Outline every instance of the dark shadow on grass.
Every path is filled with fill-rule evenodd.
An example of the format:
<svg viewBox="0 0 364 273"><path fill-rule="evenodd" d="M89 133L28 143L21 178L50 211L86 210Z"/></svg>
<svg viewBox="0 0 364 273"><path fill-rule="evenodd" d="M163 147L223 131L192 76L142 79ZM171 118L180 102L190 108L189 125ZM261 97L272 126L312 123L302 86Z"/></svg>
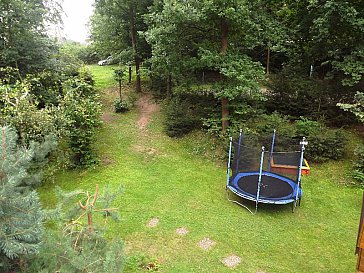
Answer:
<svg viewBox="0 0 364 273"><path fill-rule="evenodd" d="M257 214L262 214L273 215L279 213L286 214L288 213L294 215L292 212L293 203L281 205L282 204L272 204L258 203L258 207ZM229 198L234 201L240 204L241 204L241 209L247 211L248 213L248 208L251 212L255 212L256 203L253 201L248 200L235 195L236 194L230 193L229 194ZM295 210L297 210L301 209L301 207L297 206ZM238 204L234 203L233 205L239 206Z"/></svg>

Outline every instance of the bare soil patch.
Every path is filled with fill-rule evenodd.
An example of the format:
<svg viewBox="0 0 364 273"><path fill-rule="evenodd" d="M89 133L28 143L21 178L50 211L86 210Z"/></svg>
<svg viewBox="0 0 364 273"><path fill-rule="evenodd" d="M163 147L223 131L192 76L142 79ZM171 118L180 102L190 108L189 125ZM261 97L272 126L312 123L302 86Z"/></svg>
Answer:
<svg viewBox="0 0 364 273"><path fill-rule="evenodd" d="M212 248L216 243L216 242L207 237L204 238L200 241L198 245L199 245L199 247L205 250L208 250Z"/></svg>
<svg viewBox="0 0 364 273"><path fill-rule="evenodd" d="M153 102L150 95L148 94L143 94L139 99L136 104L139 110L140 114L137 122L138 128L142 131L146 130L146 127L149 123L153 114L154 113L160 109L159 105Z"/></svg>
<svg viewBox="0 0 364 273"><path fill-rule="evenodd" d="M185 235L189 232L187 228L183 227L178 228L176 229L176 233L180 235Z"/></svg>
<svg viewBox="0 0 364 273"><path fill-rule="evenodd" d="M159 223L159 218L155 217L156 218L153 218L147 223L147 227L152 228L156 227Z"/></svg>
<svg viewBox="0 0 364 273"><path fill-rule="evenodd" d="M158 153L157 149L155 149L151 147L146 147L142 145L138 144L137 144L133 146L134 151L137 151L135 152L146 154L150 156L157 155Z"/></svg>
<svg viewBox="0 0 364 273"><path fill-rule="evenodd" d="M230 268L236 267L241 262L241 258L235 255L230 255L232 256L229 256L223 259L222 261L224 264L226 266Z"/></svg>

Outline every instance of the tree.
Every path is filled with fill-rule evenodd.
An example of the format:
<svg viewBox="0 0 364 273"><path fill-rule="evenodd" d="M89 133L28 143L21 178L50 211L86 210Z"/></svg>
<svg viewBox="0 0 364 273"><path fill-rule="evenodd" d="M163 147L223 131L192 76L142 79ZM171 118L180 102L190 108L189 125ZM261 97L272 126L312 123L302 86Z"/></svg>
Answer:
<svg viewBox="0 0 364 273"><path fill-rule="evenodd" d="M68 136L69 145L73 153L72 158L72 163L76 166L88 166L92 165L98 160L93 151L93 145L96 131L101 123L100 117L101 115L101 103L98 94L93 85L91 76L89 75L87 71L82 71L79 76L69 80L64 83L64 88L65 94L60 104L64 116L66 120L67 138Z"/></svg>
<svg viewBox="0 0 364 273"><path fill-rule="evenodd" d="M128 64L133 60L136 71L136 91L140 93L141 89L140 64L143 60L149 56L149 48L143 36L137 33L146 31L146 25L142 16L147 13L151 1L145 0L140 1L126 0L97 0L95 4L95 12L91 21L91 39L96 47L98 49L106 55L110 54L124 64Z"/></svg>
<svg viewBox="0 0 364 273"><path fill-rule="evenodd" d="M166 78L166 82L170 84L168 79L173 78L173 82L177 90L185 89L188 93L192 89L198 89L202 92L208 91L221 101L221 118L223 131L227 129L229 114L229 101L245 95L259 94L259 82L263 77L261 64L253 61L247 54L248 50L256 45L256 34L260 29L259 17L252 15L258 12L257 5L258 1L251 2L234 0L226 1L179 1L169 0L157 2L152 11L148 16L149 28L146 34L147 40L152 46L151 68L153 73L158 73ZM215 75L210 83L210 88L196 88L196 85L201 85L201 78L195 76L202 73L209 72Z"/></svg>
<svg viewBox="0 0 364 273"><path fill-rule="evenodd" d="M290 36L290 42L286 44L292 66L297 66L308 71L309 67L312 63L320 78L330 77L341 81L344 86L352 86L358 83L362 79L364 71L364 58L363 54L364 42L364 29L363 18L364 6L363 1L352 0L348 1L332 0L324 0L306 2L302 1L287 0L281 11L284 22L291 31Z"/></svg>
<svg viewBox="0 0 364 273"><path fill-rule="evenodd" d="M43 0L27 0L25 1L15 0L0 1L0 67L8 66L18 68L21 74L37 71L52 67L54 62L50 61L52 55L57 51L55 45L48 37L46 31L46 24L58 22L60 17L60 8L56 0L47 1Z"/></svg>
<svg viewBox="0 0 364 273"><path fill-rule="evenodd" d="M7 127L0 127L0 197L0 267L6 268L12 263L16 263L22 256L37 253L42 239L43 229L44 212L41 206L37 193L33 190L29 190L26 186L32 178L27 172L31 165L32 161L36 156L34 144L28 149L17 147L17 135L13 128Z"/></svg>
<svg viewBox="0 0 364 273"><path fill-rule="evenodd" d="M110 215L114 220L118 219L117 208L110 207L111 202L120 195L120 190L110 194L110 189L106 188L104 194L100 194L98 185L96 185L96 189L94 193L87 191L62 192L58 187L57 191L60 201L53 213L54 218L57 220L57 228L46 231L46 239L42 246L39 255L29 260L29 266L28 270L32 272L63 272L73 273L84 272L102 272L109 273L122 272L124 261L123 242L118 238L111 240L105 238L103 230L97 226L93 219L96 214L100 214L103 218L104 223ZM68 208L71 204L72 208Z"/></svg>
<svg viewBox="0 0 364 273"><path fill-rule="evenodd" d="M345 111L348 111L354 114L360 122L364 123L364 93L360 92L357 92L354 99L354 103L353 104L349 104L339 103L336 105L338 106Z"/></svg>

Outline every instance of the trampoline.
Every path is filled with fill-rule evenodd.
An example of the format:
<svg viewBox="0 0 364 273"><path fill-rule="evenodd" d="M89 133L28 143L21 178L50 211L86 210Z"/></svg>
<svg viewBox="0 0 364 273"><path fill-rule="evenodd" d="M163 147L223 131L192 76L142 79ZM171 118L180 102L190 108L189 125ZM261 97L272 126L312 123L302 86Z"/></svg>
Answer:
<svg viewBox="0 0 364 273"><path fill-rule="evenodd" d="M289 203L294 202L294 196L298 195L300 199L302 195L302 190L298 188L294 182L288 178L274 173L266 172L262 172L259 199L258 201L262 203L279 204L285 204ZM258 192L259 172L250 172L246 173L241 173L231 178L230 184L230 188L233 192L239 196L252 201L256 201L257 193Z"/></svg>
<svg viewBox="0 0 364 273"><path fill-rule="evenodd" d="M233 142L233 138L230 138L229 156L226 187L228 193L232 193L241 198L255 202L255 212L253 212L245 205L240 202L233 200L228 197L229 201L236 203L247 209L254 215L257 211L259 203L274 204L280 204L282 205L292 203L292 211L299 205L303 193L301 187L301 177L304 158L303 158L306 142L305 137L300 143L300 150L291 152L273 152L273 141L271 151L266 151L264 146L259 149L255 147L248 147L243 142L241 131L237 142ZM274 158L279 158L284 161L286 156L293 164L293 168L284 175L275 171L272 167L272 162Z"/></svg>

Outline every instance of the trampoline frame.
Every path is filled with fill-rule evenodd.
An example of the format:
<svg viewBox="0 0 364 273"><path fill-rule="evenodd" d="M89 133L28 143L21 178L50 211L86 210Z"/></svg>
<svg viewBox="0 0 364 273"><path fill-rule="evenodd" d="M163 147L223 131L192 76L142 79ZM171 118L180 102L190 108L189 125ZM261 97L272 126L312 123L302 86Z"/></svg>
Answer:
<svg viewBox="0 0 364 273"><path fill-rule="evenodd" d="M257 213L259 203L274 204L286 204L293 203L292 208L293 213L297 205L300 205L302 195L301 182L302 169L304 161L304 155L305 147L308 143L304 136L300 143L301 147L300 154L300 162L298 168L298 174L296 182L287 177L271 172L272 159L276 130L274 131L268 167L268 171L263 171L263 167L265 148L266 147L262 146L259 171L251 172L239 172L233 178L230 173L231 168L232 148L233 140L230 136L229 153L227 168L227 177L226 182L227 198L228 200L245 208L253 214ZM290 195L277 198L265 198L260 196L260 192L262 176L269 176L280 180L285 183L288 183L292 188L292 192ZM251 194L243 191L237 184L240 178L252 175L256 175L258 179L256 195ZM245 205L235 200L230 199L228 193L231 192L237 196L247 200L255 202L255 212L253 212ZM240 156L240 146L242 142L242 130L240 130L238 145L239 148L237 152Z"/></svg>

